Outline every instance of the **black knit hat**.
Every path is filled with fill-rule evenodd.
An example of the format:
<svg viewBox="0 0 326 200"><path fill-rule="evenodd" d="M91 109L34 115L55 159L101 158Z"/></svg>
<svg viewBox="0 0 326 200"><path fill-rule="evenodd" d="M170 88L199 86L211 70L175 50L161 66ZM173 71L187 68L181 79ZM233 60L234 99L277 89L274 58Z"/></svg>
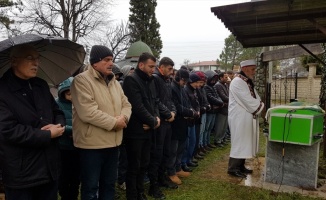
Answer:
<svg viewBox="0 0 326 200"><path fill-rule="evenodd" d="M93 45L90 54L90 58L89 60L91 65L100 61L104 58L108 56L113 56L113 54L111 50L105 46L99 45Z"/></svg>
<svg viewBox="0 0 326 200"><path fill-rule="evenodd" d="M177 81L181 81L179 80L184 79L186 81L190 80L189 79L189 73L188 71L183 69L179 69L176 73L176 74L175 76Z"/></svg>
<svg viewBox="0 0 326 200"><path fill-rule="evenodd" d="M189 77L189 83L193 83L199 81L201 81L200 75L199 77L196 73L191 73Z"/></svg>

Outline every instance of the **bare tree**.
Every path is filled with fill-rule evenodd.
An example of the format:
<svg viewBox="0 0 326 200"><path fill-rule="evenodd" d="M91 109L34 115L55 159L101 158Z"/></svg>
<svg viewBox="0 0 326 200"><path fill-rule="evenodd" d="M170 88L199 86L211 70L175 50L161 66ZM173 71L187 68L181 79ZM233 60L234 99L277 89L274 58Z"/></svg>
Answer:
<svg viewBox="0 0 326 200"><path fill-rule="evenodd" d="M26 33L32 32L42 34L50 34L64 37L76 42L80 38L87 36L92 32L96 30L100 25L109 23L109 17L108 8L112 3L113 0L44 0L21 0L22 6L19 12L14 13L17 19L16 21L21 32Z"/></svg>
<svg viewBox="0 0 326 200"><path fill-rule="evenodd" d="M106 33L106 37L107 41L106 43L108 47L112 50L114 57L114 61L123 59L125 56L126 52L129 48L131 44L130 35L130 33L129 24L122 21L121 22L121 23L109 28Z"/></svg>
<svg viewBox="0 0 326 200"><path fill-rule="evenodd" d="M97 33L102 36L100 37L94 37L90 39L86 42L86 46L91 46L94 44L100 44L106 46L111 50L112 50L114 59L113 58L114 63L116 61L122 60L125 56L125 55L131 44L130 35L130 31L128 22L124 22L122 21L119 23L113 23L102 32Z"/></svg>
<svg viewBox="0 0 326 200"><path fill-rule="evenodd" d="M187 66L189 66L187 65L191 62L190 61L189 59L184 59L183 64Z"/></svg>

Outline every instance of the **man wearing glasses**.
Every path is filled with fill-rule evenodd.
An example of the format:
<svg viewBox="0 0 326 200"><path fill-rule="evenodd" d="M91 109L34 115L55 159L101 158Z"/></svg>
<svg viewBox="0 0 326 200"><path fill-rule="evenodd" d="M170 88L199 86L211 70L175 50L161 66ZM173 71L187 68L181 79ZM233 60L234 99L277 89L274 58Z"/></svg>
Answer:
<svg viewBox="0 0 326 200"><path fill-rule="evenodd" d="M44 80L36 77L39 65L39 54L32 46L24 45L20 45L13 47L10 54L11 67L3 76L0 80L0 165L3 171L3 180L5 188L6 200L40 200L44 199L51 200L57 200L57 192L59 172L59 151L57 138L63 134L65 122L64 114L59 108L50 92L48 85Z"/></svg>

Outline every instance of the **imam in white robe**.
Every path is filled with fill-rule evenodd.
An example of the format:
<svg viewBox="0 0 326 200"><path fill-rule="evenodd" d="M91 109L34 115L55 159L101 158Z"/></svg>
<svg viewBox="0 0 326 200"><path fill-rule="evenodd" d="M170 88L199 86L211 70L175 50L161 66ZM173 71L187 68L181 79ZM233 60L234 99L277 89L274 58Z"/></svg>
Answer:
<svg viewBox="0 0 326 200"><path fill-rule="evenodd" d="M259 115L263 109L264 105L255 89L250 91L251 86L244 80L249 80L240 74L231 81L229 95L228 118L229 125L231 134L231 146L230 157L240 159L253 158L258 151L259 141L259 120L257 115ZM256 98L255 99L251 91L255 94Z"/></svg>

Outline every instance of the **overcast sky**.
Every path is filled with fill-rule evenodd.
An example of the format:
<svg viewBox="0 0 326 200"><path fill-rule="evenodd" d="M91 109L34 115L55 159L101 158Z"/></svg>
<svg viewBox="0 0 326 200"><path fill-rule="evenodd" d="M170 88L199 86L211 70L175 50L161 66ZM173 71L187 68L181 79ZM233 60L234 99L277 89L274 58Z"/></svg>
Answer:
<svg viewBox="0 0 326 200"><path fill-rule="evenodd" d="M160 24L160 33L163 44L163 47L161 57L167 56L174 60L176 69L179 68L183 63L185 59L189 59L191 63L195 62L216 60L219 56L224 46L224 39L227 38L230 33L225 27L223 23L211 12L210 8L213 7L237 3L246 2L249 0L157 0L156 15L157 19ZM120 0L115 1L115 5L112 11L112 19L117 20L123 20L127 21L129 16L129 0Z"/></svg>

